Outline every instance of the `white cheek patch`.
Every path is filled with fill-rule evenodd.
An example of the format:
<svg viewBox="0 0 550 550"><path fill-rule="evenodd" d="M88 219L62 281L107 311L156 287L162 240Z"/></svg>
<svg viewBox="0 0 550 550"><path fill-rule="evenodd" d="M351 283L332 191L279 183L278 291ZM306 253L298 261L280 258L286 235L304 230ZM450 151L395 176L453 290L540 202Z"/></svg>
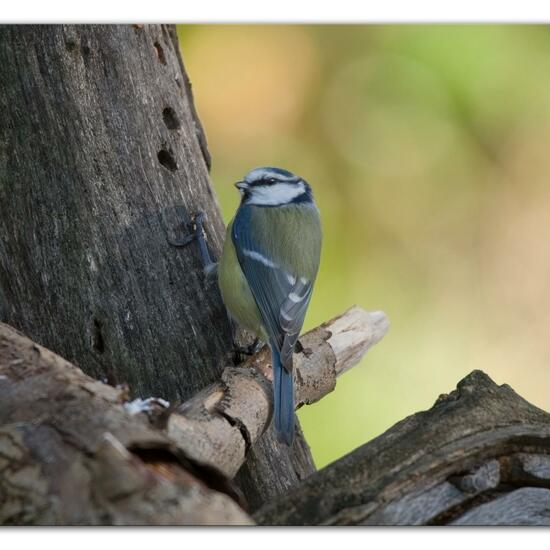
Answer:
<svg viewBox="0 0 550 550"><path fill-rule="evenodd" d="M297 197L306 192L305 185L301 182L297 183L287 183L281 182L270 186L264 185L250 188L250 197L247 201L247 204L258 205L271 205L271 206L287 204L291 202Z"/></svg>

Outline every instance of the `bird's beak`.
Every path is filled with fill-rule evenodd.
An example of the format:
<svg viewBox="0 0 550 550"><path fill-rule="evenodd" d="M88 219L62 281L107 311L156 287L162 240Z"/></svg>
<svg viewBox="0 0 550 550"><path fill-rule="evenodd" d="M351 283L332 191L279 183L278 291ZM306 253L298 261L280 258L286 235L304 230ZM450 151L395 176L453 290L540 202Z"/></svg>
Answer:
<svg viewBox="0 0 550 550"><path fill-rule="evenodd" d="M238 189L243 191L249 188L249 184L245 181L239 181L235 183L235 187Z"/></svg>

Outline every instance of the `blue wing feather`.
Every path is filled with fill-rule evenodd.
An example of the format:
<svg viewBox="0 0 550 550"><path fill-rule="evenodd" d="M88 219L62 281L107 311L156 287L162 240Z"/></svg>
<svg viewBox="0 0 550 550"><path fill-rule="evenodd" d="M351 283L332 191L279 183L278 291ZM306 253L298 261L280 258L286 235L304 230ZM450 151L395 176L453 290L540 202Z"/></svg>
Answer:
<svg viewBox="0 0 550 550"><path fill-rule="evenodd" d="M260 242L258 235L253 232L251 220L252 206L242 205L233 222L231 239L232 237L238 260L258 308L265 329L268 335L272 355L274 396L274 425L279 438L288 445L292 443L294 432L294 399L292 358L294 347L300 333L311 296L313 283L298 274L290 274L278 265L278 259L267 256L266 243Z"/></svg>
<svg viewBox="0 0 550 550"><path fill-rule="evenodd" d="M265 244L258 241L258 237L252 232L251 214L253 206L242 205L239 210L233 223L232 236L239 263L246 278L259 310L266 330L273 345L275 345L281 354L281 364L288 370L292 369L292 353L303 323L312 292L312 282L299 277L293 276L277 265L277 258L271 258L267 255Z"/></svg>

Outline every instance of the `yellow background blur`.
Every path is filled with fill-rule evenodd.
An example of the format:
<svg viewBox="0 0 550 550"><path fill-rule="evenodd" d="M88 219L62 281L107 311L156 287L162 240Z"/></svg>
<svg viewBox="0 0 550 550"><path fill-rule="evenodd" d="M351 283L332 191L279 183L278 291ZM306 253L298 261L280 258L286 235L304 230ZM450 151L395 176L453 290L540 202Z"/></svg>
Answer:
<svg viewBox="0 0 550 550"><path fill-rule="evenodd" d="M306 322L306 330L356 304L370 310L384 309L392 323L389 334L361 363L338 381L337 390L315 405L302 408L298 413L319 468L377 435L408 414L430 407L440 393L448 393L470 370L481 368L499 383L507 383L537 406L550 410L550 241L550 26L368 26L179 26L181 47L213 158L212 176L226 222L238 207L238 193L232 185L254 166L271 165L289 169L311 182L322 215L325 237L321 269Z"/></svg>

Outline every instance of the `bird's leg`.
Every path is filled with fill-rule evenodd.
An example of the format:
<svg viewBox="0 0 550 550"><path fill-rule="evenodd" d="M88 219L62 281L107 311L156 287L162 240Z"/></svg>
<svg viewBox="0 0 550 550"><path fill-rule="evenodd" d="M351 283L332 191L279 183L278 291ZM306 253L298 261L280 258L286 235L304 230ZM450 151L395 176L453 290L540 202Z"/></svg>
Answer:
<svg viewBox="0 0 550 550"><path fill-rule="evenodd" d="M263 343L260 339L256 337L252 343L247 346L239 345L237 336L238 326L236 322L229 316L229 320L231 328L231 335L233 352L234 356L234 360L237 365L243 361L245 357L251 356L255 354L263 347Z"/></svg>
<svg viewBox="0 0 550 550"><path fill-rule="evenodd" d="M199 212L193 216L193 220L190 226L191 232L179 240L168 239L169 244L176 247L183 247L188 245L196 239L198 243L204 272L209 279L217 270L217 263L212 260L206 242L204 230L204 222L205 216L203 212ZM259 338L255 338L252 344L245 346L239 345L237 341L237 333L238 327L228 314L231 328L232 347L238 363L241 363L241 356L251 356L258 352L264 344Z"/></svg>
<svg viewBox="0 0 550 550"><path fill-rule="evenodd" d="M242 363L246 358L254 355L262 348L264 344L259 338L255 338L255 339L250 345L246 346L242 346L233 341L233 355L235 364L238 365Z"/></svg>
<svg viewBox="0 0 550 550"><path fill-rule="evenodd" d="M248 346L240 348L240 352L244 354L245 355L251 356L257 353L263 346L264 344L257 336L252 343Z"/></svg>
<svg viewBox="0 0 550 550"><path fill-rule="evenodd" d="M216 271L217 263L212 260L206 242L204 228L204 222L205 216L204 212L199 212L193 216L193 220L191 224L191 232L179 240L168 239L169 244L173 246L180 247L186 246L196 239L198 243L204 272L208 276L212 275Z"/></svg>

